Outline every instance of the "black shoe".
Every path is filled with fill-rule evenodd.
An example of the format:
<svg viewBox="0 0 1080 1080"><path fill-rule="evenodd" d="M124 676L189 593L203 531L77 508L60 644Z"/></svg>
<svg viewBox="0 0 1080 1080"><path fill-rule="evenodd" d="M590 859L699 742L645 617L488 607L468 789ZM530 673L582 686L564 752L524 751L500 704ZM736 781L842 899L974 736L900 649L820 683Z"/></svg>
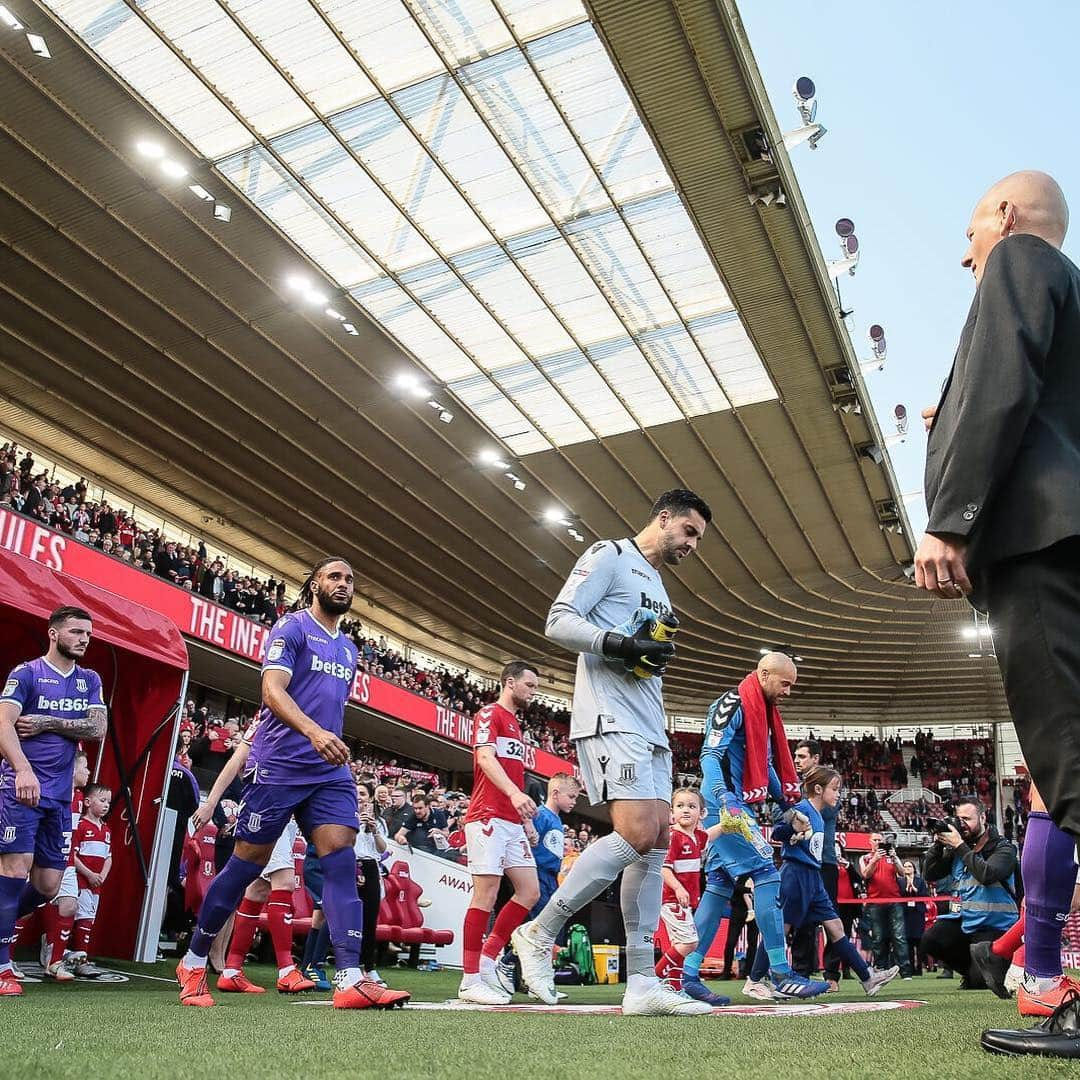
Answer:
<svg viewBox="0 0 1080 1080"><path fill-rule="evenodd" d="M992 942L988 941L972 943L970 950L971 959L975 963L987 986L996 996L1002 999L1010 999L1012 995L1005 985L1004 981L1010 965L1009 961L992 953Z"/></svg>
<svg viewBox="0 0 1080 1080"><path fill-rule="evenodd" d="M1048 1057L1080 1059L1080 993L1074 990L1067 993L1060 1004L1051 1015L1034 1027L1026 1030L993 1029L982 1032L981 1043L983 1049L993 1053L1012 1055L1033 1054Z"/></svg>

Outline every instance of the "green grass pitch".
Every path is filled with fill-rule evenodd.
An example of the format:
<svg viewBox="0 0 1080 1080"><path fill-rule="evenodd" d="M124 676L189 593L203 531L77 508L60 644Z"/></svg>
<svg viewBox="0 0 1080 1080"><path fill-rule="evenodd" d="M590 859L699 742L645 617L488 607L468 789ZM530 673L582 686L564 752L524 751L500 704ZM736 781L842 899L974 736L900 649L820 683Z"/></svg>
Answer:
<svg viewBox="0 0 1080 1080"><path fill-rule="evenodd" d="M816 1018L628 1018L601 1016L413 1012L336 1012L330 1008L299 1006L272 990L261 996L217 995L219 1005L207 1010L179 1007L174 984L137 978L112 986L29 984L22 999L0 999L1 1076L32 1078L70 1077L82 1080L162 1078L242 1080L346 1077L547 1080L689 1080L731 1077L737 1080L966 1078L1045 1077L1076 1075L1069 1062L990 1057L978 1048L978 1035L985 1026L1017 1026L1016 1006L983 992L960 992L957 982L927 977L889 985L882 996L927 1000L919 1009ZM440 1001L455 995L458 974L392 971L392 985L411 991L417 1000ZM568 1003L617 1003L622 987L570 988ZM830 1002L865 1000L857 985L847 981ZM272 986L275 971L256 965L248 973L263 985ZM172 967L161 965L124 969L168 978ZM718 990L738 983L712 983Z"/></svg>

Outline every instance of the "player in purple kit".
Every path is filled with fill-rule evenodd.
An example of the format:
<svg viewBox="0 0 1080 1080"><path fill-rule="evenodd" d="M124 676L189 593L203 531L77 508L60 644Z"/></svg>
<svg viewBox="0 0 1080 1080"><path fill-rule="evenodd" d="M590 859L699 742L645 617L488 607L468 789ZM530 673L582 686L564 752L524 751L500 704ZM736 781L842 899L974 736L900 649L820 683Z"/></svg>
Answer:
<svg viewBox="0 0 1080 1080"><path fill-rule="evenodd" d="M234 853L207 891L189 950L177 967L181 1004L206 1007L214 1004L206 984L206 961L211 944L251 883L259 877L289 819L293 817L318 854L324 874L323 907L330 929L337 969L333 1002L335 1008L389 1008L406 1003L410 996L363 979L360 958L362 907L357 891L354 843L360 824L355 786L349 768L350 752L341 738L345 710L356 668L357 648L337 627L353 601L353 572L345 559L327 558L314 566L292 610L273 626L263 664L261 722L247 762Z"/></svg>
<svg viewBox="0 0 1080 1080"><path fill-rule="evenodd" d="M23 990L13 976L10 954L16 920L57 895L67 863L67 846L71 833L71 806L75 757L80 739L99 740L106 732L107 714L99 674L76 663L85 653L92 634L92 616L78 607L62 607L53 612L48 623L49 650L44 656L19 665L10 673L0 694L0 847L0 996L18 996Z"/></svg>

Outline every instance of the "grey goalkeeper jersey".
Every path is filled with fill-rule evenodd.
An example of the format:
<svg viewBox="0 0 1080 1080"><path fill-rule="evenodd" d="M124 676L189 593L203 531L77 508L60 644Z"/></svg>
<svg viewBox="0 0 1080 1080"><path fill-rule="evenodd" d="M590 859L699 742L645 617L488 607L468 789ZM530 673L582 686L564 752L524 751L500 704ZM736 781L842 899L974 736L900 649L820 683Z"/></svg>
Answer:
<svg viewBox="0 0 1080 1080"><path fill-rule="evenodd" d="M658 570L646 560L632 539L604 540L593 545L578 561L548 613L546 636L569 650L579 652L573 698L570 738L577 739L609 732L637 733L655 745L668 748L661 678L639 679L625 669L623 660L605 660L600 652L605 633L627 622L639 606L650 610L658 616L671 611L670 601Z"/></svg>

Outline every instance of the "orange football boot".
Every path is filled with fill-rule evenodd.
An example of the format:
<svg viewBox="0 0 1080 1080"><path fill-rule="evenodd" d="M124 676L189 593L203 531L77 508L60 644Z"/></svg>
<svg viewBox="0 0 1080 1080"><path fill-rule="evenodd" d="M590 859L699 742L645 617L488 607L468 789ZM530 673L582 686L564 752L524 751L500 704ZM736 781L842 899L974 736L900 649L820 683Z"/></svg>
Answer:
<svg viewBox="0 0 1080 1080"><path fill-rule="evenodd" d="M235 976L220 975L217 980L217 989L224 993L236 993L259 994L265 993L265 988L252 983L242 970Z"/></svg>
<svg viewBox="0 0 1080 1080"><path fill-rule="evenodd" d="M214 1001L208 990L205 968L191 969L185 967L181 960L176 969L176 976L180 989L180 1003L185 1006L210 1007L214 1005Z"/></svg>
<svg viewBox="0 0 1080 1080"><path fill-rule="evenodd" d="M393 990L368 980L362 980L350 987L335 989L333 997L333 1007L341 1009L357 1009L372 1008L388 1010L397 1007L402 1007L409 1001L411 996L408 992Z"/></svg>
<svg viewBox="0 0 1080 1080"><path fill-rule="evenodd" d="M1054 986L1044 991L1030 991L1022 984L1017 992L1017 1000L1019 1015L1029 1017L1048 1017L1061 1005L1065 996L1071 992L1080 992L1080 982L1062 974L1058 979Z"/></svg>
<svg viewBox="0 0 1080 1080"><path fill-rule="evenodd" d="M277 990L281 993L297 993L311 990L315 988L315 983L303 975L295 966L284 976L277 980Z"/></svg>

